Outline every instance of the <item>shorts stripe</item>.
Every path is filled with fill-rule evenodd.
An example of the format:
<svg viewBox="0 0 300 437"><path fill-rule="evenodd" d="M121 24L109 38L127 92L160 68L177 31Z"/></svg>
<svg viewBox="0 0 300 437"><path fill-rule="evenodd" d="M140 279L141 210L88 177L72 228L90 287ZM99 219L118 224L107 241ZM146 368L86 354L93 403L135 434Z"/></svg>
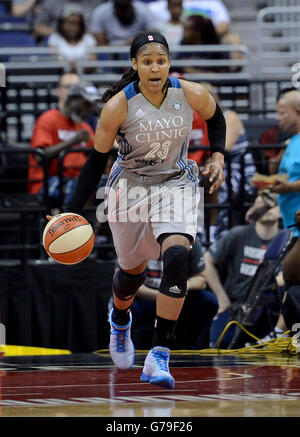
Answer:
<svg viewBox="0 0 300 437"><path fill-rule="evenodd" d="M123 168L122 167L118 165L117 167L110 176L109 181L108 179L107 186L110 187L111 187L116 178L118 177L121 172Z"/></svg>

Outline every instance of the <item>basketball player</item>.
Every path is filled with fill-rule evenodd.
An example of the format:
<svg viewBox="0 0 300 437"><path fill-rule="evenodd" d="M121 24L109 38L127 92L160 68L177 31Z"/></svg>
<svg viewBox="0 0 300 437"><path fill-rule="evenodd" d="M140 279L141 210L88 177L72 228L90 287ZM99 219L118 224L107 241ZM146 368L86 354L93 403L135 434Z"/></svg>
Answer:
<svg viewBox="0 0 300 437"><path fill-rule="evenodd" d="M120 267L113 276L113 308L110 314L110 354L115 365L122 369L130 368L134 361L134 348L130 336L131 317L130 308L137 291L144 281L147 260L159 258L161 248L163 256L163 275L157 299L157 311L152 348L146 358L141 380L172 389L174 388L174 379L169 371L170 341L175 324L179 316L186 295L189 253L191 245L196 237L198 192L198 168L195 162L187 159L187 151L194 110L207 121L210 144L211 160L202 174L210 176L211 194L223 183L224 150L226 129L223 114L213 97L200 85L168 76L170 66L169 49L165 37L156 31L137 35L132 43L130 53L132 68L102 96L104 104L97 128L94 147L81 173L71 201L67 207L68 211L80 213L86 201L95 189L105 168L109 152L116 140L119 146L118 158L113 165L108 179L106 197L109 224L111 229ZM183 192L188 205L184 210L173 202L181 197ZM140 220L135 219L140 210Z"/></svg>

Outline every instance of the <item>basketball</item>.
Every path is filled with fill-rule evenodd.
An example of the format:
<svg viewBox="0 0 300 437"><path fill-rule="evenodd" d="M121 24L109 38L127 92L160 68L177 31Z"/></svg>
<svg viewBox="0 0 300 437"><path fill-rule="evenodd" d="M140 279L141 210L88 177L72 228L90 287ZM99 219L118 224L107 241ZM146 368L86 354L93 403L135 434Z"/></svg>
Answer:
<svg viewBox="0 0 300 437"><path fill-rule="evenodd" d="M93 248L95 239L92 227L86 219L80 215L72 213L63 213L55 216L49 221L45 227L43 234L43 245L49 256L59 263L69 265L76 264L84 260L91 252Z"/></svg>

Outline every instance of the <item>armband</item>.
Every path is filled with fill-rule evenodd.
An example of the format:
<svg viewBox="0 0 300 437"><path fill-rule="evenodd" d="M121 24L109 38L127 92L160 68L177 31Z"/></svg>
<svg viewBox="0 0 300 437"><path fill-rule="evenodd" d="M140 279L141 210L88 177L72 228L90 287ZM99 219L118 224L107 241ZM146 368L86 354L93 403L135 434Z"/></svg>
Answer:
<svg viewBox="0 0 300 437"><path fill-rule="evenodd" d="M64 210L76 213L81 214L83 208L85 204L92 194L97 188L99 182L105 170L109 154L109 152L105 153L99 152L93 147L92 151L90 152L86 162L82 168L79 176L73 193L70 201L64 208Z"/></svg>
<svg viewBox="0 0 300 437"><path fill-rule="evenodd" d="M216 102L216 109L214 115L210 119L206 120L208 131L208 135L210 146L210 153L211 155L216 152L222 153L224 156L225 152L226 130L226 122L222 111Z"/></svg>

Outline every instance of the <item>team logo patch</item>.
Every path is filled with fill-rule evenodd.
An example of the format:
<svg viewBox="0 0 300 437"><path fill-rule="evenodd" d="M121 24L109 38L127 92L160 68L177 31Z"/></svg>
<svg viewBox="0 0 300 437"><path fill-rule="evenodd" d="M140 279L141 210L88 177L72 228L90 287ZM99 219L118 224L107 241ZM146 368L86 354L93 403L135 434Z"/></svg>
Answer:
<svg viewBox="0 0 300 437"><path fill-rule="evenodd" d="M153 35L149 35L147 36L149 41L153 41L154 40Z"/></svg>
<svg viewBox="0 0 300 437"><path fill-rule="evenodd" d="M181 107L182 103L180 102L175 102L173 105L174 109L177 111L179 111Z"/></svg>

